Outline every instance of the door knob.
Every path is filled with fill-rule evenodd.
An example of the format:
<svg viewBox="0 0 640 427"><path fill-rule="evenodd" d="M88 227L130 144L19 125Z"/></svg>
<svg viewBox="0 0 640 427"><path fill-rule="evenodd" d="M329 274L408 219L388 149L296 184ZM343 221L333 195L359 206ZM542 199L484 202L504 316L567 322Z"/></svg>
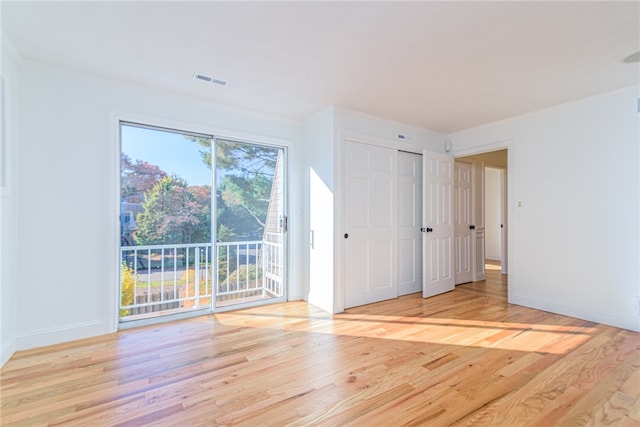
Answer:
<svg viewBox="0 0 640 427"><path fill-rule="evenodd" d="M345 239L348 239L349 235L348 233L345 233L344 236Z"/></svg>
<svg viewBox="0 0 640 427"><path fill-rule="evenodd" d="M433 232L433 229L429 227L427 227L426 230L426 232Z"/></svg>
<svg viewBox="0 0 640 427"><path fill-rule="evenodd" d="M475 229L475 225L470 225L469 228L470 230L474 230Z"/></svg>

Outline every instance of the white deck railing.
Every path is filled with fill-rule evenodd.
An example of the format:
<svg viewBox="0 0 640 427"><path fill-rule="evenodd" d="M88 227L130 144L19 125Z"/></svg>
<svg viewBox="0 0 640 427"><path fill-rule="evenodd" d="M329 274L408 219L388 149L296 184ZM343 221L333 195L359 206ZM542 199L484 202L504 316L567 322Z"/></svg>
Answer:
<svg viewBox="0 0 640 427"><path fill-rule="evenodd" d="M121 246L121 262L122 266L121 281L120 316L124 318L152 312L171 310L186 310L209 307L214 297L218 302L231 303L235 300L256 297L280 297L284 295L283 282L283 256L282 235L269 233L264 241L222 242L217 243L217 260L213 261L212 244L153 245L143 246Z"/></svg>

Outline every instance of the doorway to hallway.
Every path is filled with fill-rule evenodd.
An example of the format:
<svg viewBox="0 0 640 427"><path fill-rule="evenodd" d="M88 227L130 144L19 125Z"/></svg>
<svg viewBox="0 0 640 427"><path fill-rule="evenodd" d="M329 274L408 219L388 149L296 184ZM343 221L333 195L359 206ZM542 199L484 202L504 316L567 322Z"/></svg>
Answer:
<svg viewBox="0 0 640 427"><path fill-rule="evenodd" d="M456 173L454 209L456 213L456 238L455 242L456 284L481 281L491 272L497 271L505 276L508 271L507 242L508 232L507 185L508 153L507 149L493 151L456 158Z"/></svg>

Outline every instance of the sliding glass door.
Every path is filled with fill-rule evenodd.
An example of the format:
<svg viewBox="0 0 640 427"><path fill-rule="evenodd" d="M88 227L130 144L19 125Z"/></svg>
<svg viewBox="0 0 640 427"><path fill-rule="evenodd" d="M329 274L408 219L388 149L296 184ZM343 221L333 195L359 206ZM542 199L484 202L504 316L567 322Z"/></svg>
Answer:
<svg viewBox="0 0 640 427"><path fill-rule="evenodd" d="M152 127L133 123L121 123L120 250L120 300L119 312L121 321L138 320L161 315L216 308L233 307L283 300L285 295L285 240L286 225L285 202L284 149L217 139L212 136Z"/></svg>
<svg viewBox="0 0 640 427"><path fill-rule="evenodd" d="M211 307L213 276L211 272L213 251L211 242L212 176L210 164L212 137L142 126L128 123L121 123L121 163L120 226L121 253L120 320L135 320L154 316Z"/></svg>
<svg viewBox="0 0 640 427"><path fill-rule="evenodd" d="M216 160L216 224L218 285L215 291L215 307L226 307L271 300L280 300L284 298L284 272L285 236L287 221L285 210L285 200L284 149L219 139L215 142Z"/></svg>

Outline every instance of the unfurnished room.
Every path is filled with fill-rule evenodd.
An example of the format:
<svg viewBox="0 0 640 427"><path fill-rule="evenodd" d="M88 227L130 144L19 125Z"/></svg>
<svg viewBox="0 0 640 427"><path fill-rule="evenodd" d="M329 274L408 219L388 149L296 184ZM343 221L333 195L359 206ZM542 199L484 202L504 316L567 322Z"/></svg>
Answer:
<svg viewBox="0 0 640 427"><path fill-rule="evenodd" d="M0 1L0 426L517 426L640 426L640 1L543 2L425 1L406 2L32 1Z"/></svg>

